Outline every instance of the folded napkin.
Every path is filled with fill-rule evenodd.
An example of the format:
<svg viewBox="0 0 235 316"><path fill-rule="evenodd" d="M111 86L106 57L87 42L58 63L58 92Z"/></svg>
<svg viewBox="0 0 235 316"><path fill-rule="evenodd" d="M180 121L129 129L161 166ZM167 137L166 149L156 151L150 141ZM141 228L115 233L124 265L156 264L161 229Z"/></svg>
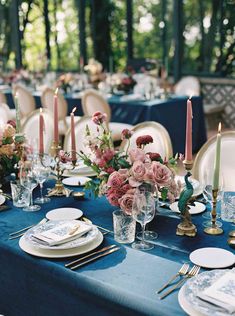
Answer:
<svg viewBox="0 0 235 316"><path fill-rule="evenodd" d="M229 314L233 314L235 311L235 268L230 271L226 273L214 283L209 287L204 290L203 292L198 294L197 296L201 299L208 302L220 307L226 310Z"/></svg>
<svg viewBox="0 0 235 316"><path fill-rule="evenodd" d="M43 232L32 235L32 239L37 242L44 245L49 246L53 246L65 243L66 242L71 241L80 237L87 233L87 232L91 230L92 226L86 224L81 222L72 221L70 222L64 223Z"/></svg>

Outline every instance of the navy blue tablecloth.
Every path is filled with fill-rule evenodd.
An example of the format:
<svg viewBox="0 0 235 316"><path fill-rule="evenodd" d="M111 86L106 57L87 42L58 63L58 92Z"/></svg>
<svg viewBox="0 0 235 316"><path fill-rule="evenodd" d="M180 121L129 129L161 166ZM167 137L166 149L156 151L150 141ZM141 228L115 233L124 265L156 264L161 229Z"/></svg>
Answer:
<svg viewBox="0 0 235 316"><path fill-rule="evenodd" d="M135 125L141 122L150 121L155 121L161 123L166 128L169 133L172 143L174 154L179 153L185 153L185 140L186 118L186 111L187 97L173 97L165 100L157 99L146 101L121 101L120 96L113 96L107 100L111 106L112 114L111 122L120 122ZM206 132L202 99L201 97L192 97L193 110L192 145L193 153L196 153L206 141ZM76 105L77 108L76 115L83 115L81 104L81 99L69 94L65 96L68 103L68 112L69 114ZM9 106L13 107L13 100L10 92L6 93L8 100ZM35 93L35 98L37 107L41 107L40 95Z"/></svg>
<svg viewBox="0 0 235 316"><path fill-rule="evenodd" d="M203 233L201 214L193 216L193 221L197 226L198 232L195 238L175 236L175 231L180 219L157 215L150 227L159 233L155 248L147 253L134 250L129 245L121 245L120 251L83 267L75 271L68 270L63 265L71 259L46 259L35 257L25 253L19 248L18 240L8 240L9 233L31 224L39 222L49 210L60 207L74 207L79 208L96 224L112 230L112 212L114 208L110 206L104 197L93 199L86 191L86 198L80 202L71 198L52 198L50 203L43 205L41 211L33 213L28 213L13 207L11 202L6 202L13 208L0 213L0 313L9 316L35 316L94 315L125 315L175 315L185 315L178 303L177 292L160 301L154 292L172 275L177 272L183 262L189 261L189 252L201 247L220 247L232 251L227 244L228 231L233 227L230 223L224 223L224 234L220 236L210 236ZM111 234L106 236L103 245L109 245L115 243Z"/></svg>

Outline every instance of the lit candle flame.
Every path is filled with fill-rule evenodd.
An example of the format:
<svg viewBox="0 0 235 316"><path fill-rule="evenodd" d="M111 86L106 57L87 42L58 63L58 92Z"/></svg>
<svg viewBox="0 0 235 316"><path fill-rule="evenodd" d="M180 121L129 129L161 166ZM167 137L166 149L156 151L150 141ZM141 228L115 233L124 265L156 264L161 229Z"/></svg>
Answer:
<svg viewBox="0 0 235 316"><path fill-rule="evenodd" d="M76 107L74 107L71 113L74 113L76 111Z"/></svg>
<svg viewBox="0 0 235 316"><path fill-rule="evenodd" d="M59 88L57 87L55 91L55 95L59 94L58 93Z"/></svg>
<svg viewBox="0 0 235 316"><path fill-rule="evenodd" d="M193 95L192 93L189 97L190 102L191 101L193 96Z"/></svg>
<svg viewBox="0 0 235 316"><path fill-rule="evenodd" d="M42 108L40 108L40 114L42 114Z"/></svg>
<svg viewBox="0 0 235 316"><path fill-rule="evenodd" d="M18 92L15 93L15 98L18 98Z"/></svg>
<svg viewBox="0 0 235 316"><path fill-rule="evenodd" d="M221 121L218 126L218 133L221 133Z"/></svg>

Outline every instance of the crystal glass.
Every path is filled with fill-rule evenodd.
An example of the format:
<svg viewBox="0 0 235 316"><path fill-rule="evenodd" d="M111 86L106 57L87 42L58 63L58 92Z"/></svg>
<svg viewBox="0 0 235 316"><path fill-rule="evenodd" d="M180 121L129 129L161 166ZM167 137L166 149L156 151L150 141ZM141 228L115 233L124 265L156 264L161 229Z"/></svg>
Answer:
<svg viewBox="0 0 235 316"><path fill-rule="evenodd" d="M40 188L40 197L36 198L35 201L36 203L41 204L47 203L50 202L50 198L43 196L43 185L44 183L48 178L50 174L50 169L48 165L47 164L47 160L43 157L39 158L38 156L37 159L34 160L33 165L33 173L35 177L39 184Z"/></svg>
<svg viewBox="0 0 235 316"><path fill-rule="evenodd" d="M235 222L235 197L234 192L232 192L226 191L225 193L224 191L223 197L221 201L221 218L223 221L227 221L233 223Z"/></svg>
<svg viewBox="0 0 235 316"><path fill-rule="evenodd" d="M23 208L24 211L31 212L37 211L41 209L42 208L38 205L34 205L33 202L33 192L34 188L36 188L38 184L37 180L35 177L34 172L33 174L32 162L28 161L27 161L21 166L20 173L20 182L23 187L30 192L30 202L29 206Z"/></svg>
<svg viewBox="0 0 235 316"><path fill-rule="evenodd" d="M113 212L113 218L114 234L114 238L117 242L122 243L131 243L134 241L135 237L136 222L132 216L128 215L127 215L121 210L117 210Z"/></svg>
<svg viewBox="0 0 235 316"><path fill-rule="evenodd" d="M142 237L140 241L137 241L132 244L133 249L144 250L149 250L153 248L153 245L150 244L145 241L144 236L145 229L146 223L150 222L153 218L155 213L155 201L154 196L151 192L147 191L142 191L138 189L137 188L133 199L132 214L133 218L142 225Z"/></svg>
<svg viewBox="0 0 235 316"><path fill-rule="evenodd" d="M30 202L30 191L22 186L19 180L15 180L10 182L13 205L16 207L21 208L29 206Z"/></svg>

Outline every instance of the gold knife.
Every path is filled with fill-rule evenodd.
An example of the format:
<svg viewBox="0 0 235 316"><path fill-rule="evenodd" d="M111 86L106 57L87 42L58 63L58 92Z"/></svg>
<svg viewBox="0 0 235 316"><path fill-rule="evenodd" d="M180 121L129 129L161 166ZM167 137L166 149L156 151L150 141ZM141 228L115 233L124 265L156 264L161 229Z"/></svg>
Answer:
<svg viewBox="0 0 235 316"><path fill-rule="evenodd" d="M110 254L120 249L120 247L116 247L118 248L114 248L107 251L94 257L83 262L74 266L70 267L71 270L74 270L86 264L96 260L100 258Z"/></svg>
<svg viewBox="0 0 235 316"><path fill-rule="evenodd" d="M66 264L65 263L65 267L69 267L79 262L92 256L107 250L114 248L116 245L114 244L109 246L104 247L101 249L97 251L91 253L80 258Z"/></svg>

